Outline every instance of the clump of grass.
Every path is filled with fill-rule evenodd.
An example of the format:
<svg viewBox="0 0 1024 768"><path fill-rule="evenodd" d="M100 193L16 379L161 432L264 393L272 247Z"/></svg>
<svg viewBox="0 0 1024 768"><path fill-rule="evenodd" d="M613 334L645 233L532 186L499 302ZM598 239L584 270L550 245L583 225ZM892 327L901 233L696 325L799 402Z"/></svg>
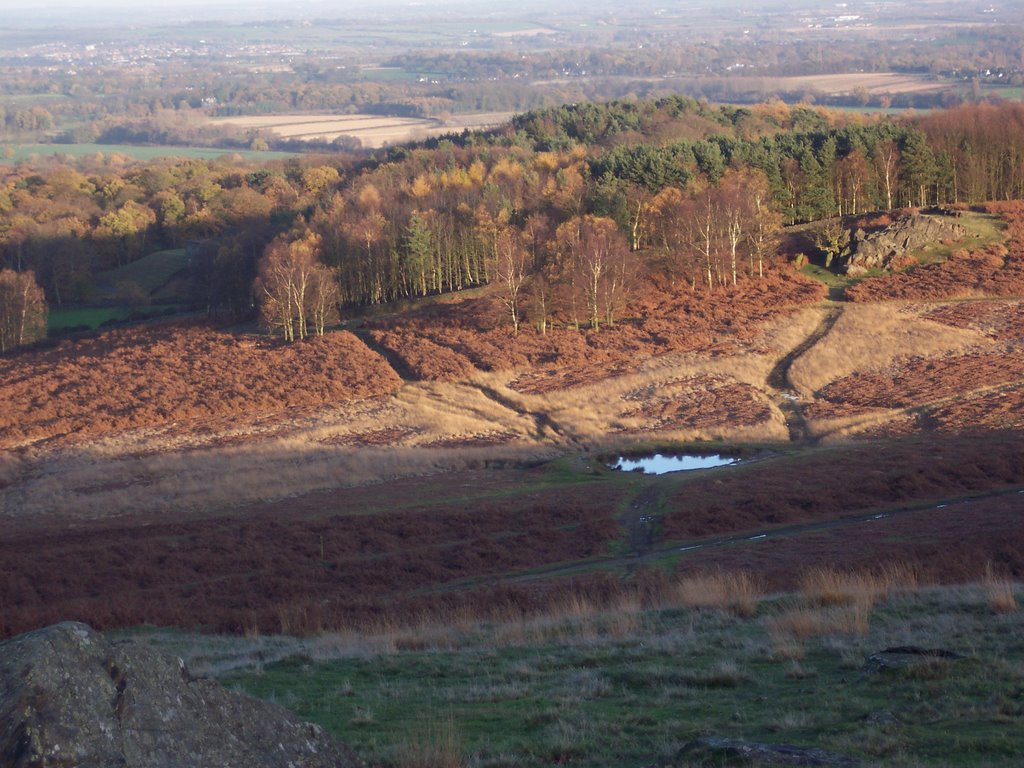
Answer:
<svg viewBox="0 0 1024 768"><path fill-rule="evenodd" d="M1018 608L1015 592L1015 584L1011 579L997 574L991 562L986 565L982 584L988 604L996 614L1008 614L1016 612Z"/></svg>
<svg viewBox="0 0 1024 768"><path fill-rule="evenodd" d="M824 609L803 607L790 610L771 618L768 622L769 633L795 639L802 639L832 635L866 635L869 629L870 605L858 602L850 605L836 606Z"/></svg>
<svg viewBox="0 0 1024 768"><path fill-rule="evenodd" d="M871 571L845 572L829 568L816 568L805 571L800 580L799 604L766 620L766 628L771 639L775 656L780 659L799 660L805 655L804 641L810 638L836 636L865 636L869 633L871 612L875 604L896 592L917 592L919 584L916 569L896 562Z"/></svg>
<svg viewBox="0 0 1024 768"><path fill-rule="evenodd" d="M689 686L714 689L721 688L736 688L745 683L749 682L750 678L731 660L722 660L716 664L709 670L684 677L685 681Z"/></svg>
<svg viewBox="0 0 1024 768"><path fill-rule="evenodd" d="M368 707L358 705L352 708L352 714L350 721L350 725L372 725L375 721L375 716L372 710Z"/></svg>
<svg viewBox="0 0 1024 768"><path fill-rule="evenodd" d="M750 573L742 572L722 572L683 576L675 586L674 597L680 604L693 608L712 608L730 612L741 617L749 617L755 614L759 603L764 594L764 583Z"/></svg>
<svg viewBox="0 0 1024 768"><path fill-rule="evenodd" d="M462 768L465 764L464 750L462 740L456 731L453 721L450 717L440 721L427 723L410 733L398 747L395 762L397 768Z"/></svg>
<svg viewBox="0 0 1024 768"><path fill-rule="evenodd" d="M800 579L800 591L806 604L822 606L848 605L857 604L871 606L898 590L914 592L918 589L919 581L916 569L904 564L893 563L872 571L846 572L830 568L813 568L805 572Z"/></svg>
<svg viewBox="0 0 1024 768"><path fill-rule="evenodd" d="M801 665L798 660L793 659L784 676L788 679L798 680L811 679L817 676L817 672L812 669L807 668Z"/></svg>

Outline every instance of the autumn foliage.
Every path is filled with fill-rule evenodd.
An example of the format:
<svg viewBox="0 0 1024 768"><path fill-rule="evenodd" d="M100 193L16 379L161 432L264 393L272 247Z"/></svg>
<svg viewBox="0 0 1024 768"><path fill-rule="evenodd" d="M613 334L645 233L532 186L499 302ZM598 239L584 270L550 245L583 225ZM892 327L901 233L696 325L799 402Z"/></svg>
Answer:
<svg viewBox="0 0 1024 768"><path fill-rule="evenodd" d="M173 423L228 418L255 419L259 414L274 413L289 407L337 402L391 392L400 384L397 376L384 360L351 334L340 332L308 341L300 347L280 346L263 338L240 337L199 326L170 325L111 332L90 340L66 341L53 348L10 359L0 359L0 378L5 406L0 411L0 446L57 437L82 437L136 428L165 426Z"/></svg>
<svg viewBox="0 0 1024 768"><path fill-rule="evenodd" d="M728 286L712 291L650 279L643 282L613 328L577 331L569 318L545 332L527 328L516 336L510 327L500 323L501 310L494 296L440 304L397 318L371 322L371 336L401 362L413 378L427 380L452 380L466 377L474 371L522 369L512 386L522 392L534 393L579 385L634 370L647 358L671 352L739 350L759 333L765 321L824 297L825 287L788 270L771 270L761 279L742 279L736 287Z"/></svg>

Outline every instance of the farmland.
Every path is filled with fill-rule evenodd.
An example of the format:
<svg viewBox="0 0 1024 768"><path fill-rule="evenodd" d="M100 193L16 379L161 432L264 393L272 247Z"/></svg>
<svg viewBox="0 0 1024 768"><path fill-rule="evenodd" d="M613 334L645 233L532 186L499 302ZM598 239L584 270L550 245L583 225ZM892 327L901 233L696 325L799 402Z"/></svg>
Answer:
<svg viewBox="0 0 1024 768"><path fill-rule="evenodd" d="M71 144L14 144L8 145L13 151L10 157L0 154L0 163L11 163L55 156L72 158L119 157L143 160L178 157L187 158L215 159L224 156L239 155L250 159L263 160L283 159L294 156L291 152L262 152L247 150L231 150L201 147L175 146L151 146L120 144L77 143Z"/></svg>
<svg viewBox="0 0 1024 768"><path fill-rule="evenodd" d="M507 112L467 114L440 119L389 117L367 114L336 115L324 114L260 116L215 118L211 121L213 125L265 131L281 138L305 140L332 141L341 137L357 138L363 147L372 148L427 138L446 133L459 133L465 130L485 129L507 122L512 114Z"/></svg>
<svg viewBox="0 0 1024 768"><path fill-rule="evenodd" d="M890 73L848 73L833 75L812 75L781 78L776 81L779 87L784 90L807 90L832 95L849 95L861 90L870 95L909 93L927 91L948 88L948 83L930 78L889 72Z"/></svg>

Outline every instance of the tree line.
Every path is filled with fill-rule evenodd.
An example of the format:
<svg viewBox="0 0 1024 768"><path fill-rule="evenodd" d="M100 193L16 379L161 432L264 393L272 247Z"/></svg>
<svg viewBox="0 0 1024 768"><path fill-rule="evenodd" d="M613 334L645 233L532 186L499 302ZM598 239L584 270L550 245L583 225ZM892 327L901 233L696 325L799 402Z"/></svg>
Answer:
<svg viewBox="0 0 1024 768"><path fill-rule="evenodd" d="M214 312L245 313L262 304L267 323L289 339L324 331L339 307L368 305L498 283L514 328L527 318L543 329L556 319L577 326L614 323L640 271L650 265L684 285L711 289L763 274L781 225L876 210L941 203L1024 198L1024 104L971 105L911 118L864 117L772 103L751 108L715 107L681 96L646 102L565 105L526 113L501 130L446 137L373 154L308 157L260 165L229 157L214 161L172 159L137 164L112 155L0 170L0 265L18 274L32 273L53 306L88 302L98 273L159 249L198 243L191 266L195 306Z"/></svg>

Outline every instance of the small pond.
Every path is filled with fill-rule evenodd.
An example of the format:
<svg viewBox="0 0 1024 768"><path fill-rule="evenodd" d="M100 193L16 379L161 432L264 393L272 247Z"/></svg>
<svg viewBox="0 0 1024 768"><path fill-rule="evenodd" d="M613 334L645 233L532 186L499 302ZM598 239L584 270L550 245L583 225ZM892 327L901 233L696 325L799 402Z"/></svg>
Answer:
<svg viewBox="0 0 1024 768"><path fill-rule="evenodd" d="M608 464L611 469L618 469L624 471L633 471L658 475L671 472L694 470L733 465L740 461L739 457L714 454L685 454L675 455L658 453L652 456L632 457L619 456L615 461Z"/></svg>

